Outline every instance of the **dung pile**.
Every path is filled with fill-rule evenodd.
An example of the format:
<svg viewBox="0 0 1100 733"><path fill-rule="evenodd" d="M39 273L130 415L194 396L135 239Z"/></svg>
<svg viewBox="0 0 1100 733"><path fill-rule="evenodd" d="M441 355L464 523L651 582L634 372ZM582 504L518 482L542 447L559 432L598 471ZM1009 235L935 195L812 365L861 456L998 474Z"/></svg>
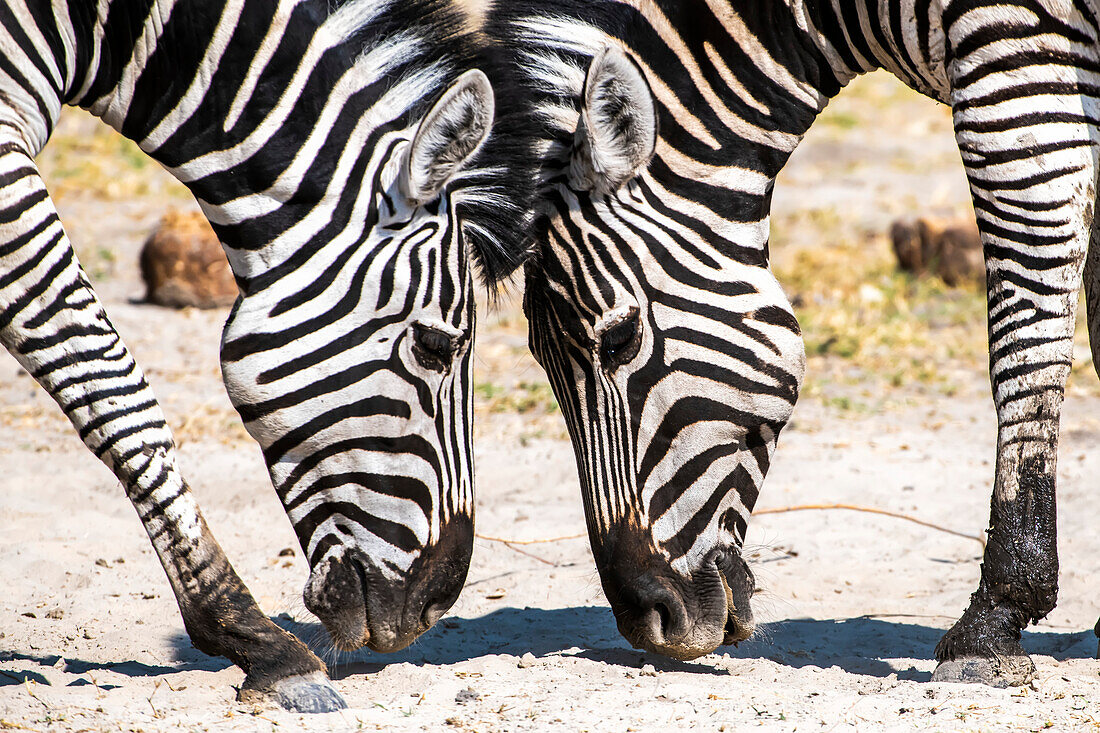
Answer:
<svg viewBox="0 0 1100 733"><path fill-rule="evenodd" d="M943 221L927 218L919 218L915 220L897 220L890 226L890 236L900 269L917 274L933 274L938 276L948 285L952 287L967 283L984 283L985 271L982 247L979 233L974 220Z"/></svg>
<svg viewBox="0 0 1100 733"><path fill-rule="evenodd" d="M170 210L161 220L144 244L140 256L140 269L146 288L145 301L167 307L215 308L231 305L237 297L238 289L221 246L205 217L201 213Z"/></svg>

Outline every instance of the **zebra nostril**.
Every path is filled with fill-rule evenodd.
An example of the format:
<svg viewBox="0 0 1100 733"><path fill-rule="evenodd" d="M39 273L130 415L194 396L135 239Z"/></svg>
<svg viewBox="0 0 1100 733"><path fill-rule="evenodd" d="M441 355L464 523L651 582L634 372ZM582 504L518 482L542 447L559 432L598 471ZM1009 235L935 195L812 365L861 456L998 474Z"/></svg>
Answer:
<svg viewBox="0 0 1100 733"><path fill-rule="evenodd" d="M654 605L650 613L656 613L660 632L660 638L664 639L668 637L670 631L670 627L672 619L670 609L663 603L658 602Z"/></svg>
<svg viewBox="0 0 1100 733"><path fill-rule="evenodd" d="M441 603L431 603L424 608L421 619L425 630L434 626L443 616L449 608L451 604Z"/></svg>
<svg viewBox="0 0 1100 733"><path fill-rule="evenodd" d="M679 636L682 632L682 619L677 618L672 599L665 598L652 601L641 614L641 625L651 642L660 645L668 643Z"/></svg>
<svg viewBox="0 0 1100 733"><path fill-rule="evenodd" d="M665 643L664 625L665 621L657 608L651 608L644 614L640 629L651 644L661 645Z"/></svg>

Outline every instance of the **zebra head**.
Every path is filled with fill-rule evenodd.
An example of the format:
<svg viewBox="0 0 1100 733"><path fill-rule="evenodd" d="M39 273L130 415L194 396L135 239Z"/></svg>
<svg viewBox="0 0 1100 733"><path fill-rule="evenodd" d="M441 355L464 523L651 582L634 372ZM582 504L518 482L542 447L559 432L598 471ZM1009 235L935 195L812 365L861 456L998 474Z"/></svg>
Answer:
<svg viewBox="0 0 1100 733"><path fill-rule="evenodd" d="M747 638L754 628L750 602L755 578L740 554L748 522L780 431L790 416L803 376L805 355L799 328L788 301L769 268L765 251L767 224L722 217L731 180L752 171L694 166L691 116L676 117L675 97L655 99L642 68L617 47L585 48L593 36L577 32L556 35L573 55L532 53L531 67L541 88L558 88L541 110L551 129L546 180L548 207L535 258L526 266L526 306L532 350L549 375L574 443L592 546L602 582L622 633L635 646L685 660Z"/></svg>
<svg viewBox="0 0 1100 733"><path fill-rule="evenodd" d="M417 61L417 53L436 53L454 38L424 44L404 33L395 44L353 49L351 68L326 86L327 101L303 108L314 113L286 124L302 131L301 159L284 166L294 185L288 192L269 189L234 220L232 206L205 207L229 253L242 292L224 328L221 358L225 386L247 429L260 445L271 477L312 569L303 594L306 607L321 619L339 649L399 650L434 624L457 598L468 570L473 544L471 354L475 323L474 262L490 281L515 268L523 251L500 242L501 219L524 221L519 184L505 178L508 136L502 141L493 88L484 72L474 69L458 75L453 57L438 62ZM355 35L342 30L340 13L362 13L375 7L353 2L334 11L332 43L352 44ZM283 224L280 235L260 249L246 246L259 227Z"/></svg>

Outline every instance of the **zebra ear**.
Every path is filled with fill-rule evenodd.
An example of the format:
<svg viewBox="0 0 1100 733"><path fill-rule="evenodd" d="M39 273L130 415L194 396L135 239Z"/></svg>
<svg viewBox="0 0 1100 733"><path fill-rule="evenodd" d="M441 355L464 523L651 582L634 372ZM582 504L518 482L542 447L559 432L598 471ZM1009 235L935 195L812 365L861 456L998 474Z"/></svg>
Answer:
<svg viewBox="0 0 1100 733"><path fill-rule="evenodd" d="M585 83L583 104L576 133L570 168L570 182L577 190L592 190L598 193L610 193L638 174L648 163L654 153L657 136L657 113L653 95L640 67L620 49L608 48L595 57L589 69Z"/></svg>
<svg viewBox="0 0 1100 733"><path fill-rule="evenodd" d="M400 175L401 191L415 207L435 198L447 183L471 157L475 155L490 134L495 108L494 94L488 78L481 70L473 69L462 74L434 105L422 120L409 147Z"/></svg>

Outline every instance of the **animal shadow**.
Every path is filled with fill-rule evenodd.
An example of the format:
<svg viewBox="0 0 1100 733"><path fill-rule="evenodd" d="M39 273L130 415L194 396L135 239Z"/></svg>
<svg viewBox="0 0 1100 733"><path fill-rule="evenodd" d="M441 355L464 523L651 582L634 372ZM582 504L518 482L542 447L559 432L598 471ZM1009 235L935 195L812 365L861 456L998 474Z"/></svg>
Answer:
<svg viewBox="0 0 1100 733"><path fill-rule="evenodd" d="M713 655L693 662L680 662L631 648L617 630L611 610L603 605L550 609L505 607L475 618L447 617L408 648L388 655L364 650L353 652L334 651L322 626L281 616L272 620L308 643L328 663L334 679L376 672L390 665L406 663L418 666L446 665L490 655L573 656L636 670L649 663L657 670L716 675L730 674ZM900 680L929 681L933 650L945 629L895 619L867 616L842 619L801 618L761 624L753 639L717 650L736 660L767 659L794 668L836 666L852 674L882 677L895 673ZM219 671L231 665L228 660L208 656L192 647L189 637L181 631L171 638L175 665L149 665L134 661L102 662L66 659L63 671L74 676L104 670L133 678L169 675L187 670ZM1092 631L1068 632L1041 629L1023 633L1023 645L1030 653L1050 656L1057 660L1092 657L1097 643ZM0 650L0 660L18 660L56 669L60 657ZM47 678L35 671L0 672L0 687L21 684L28 679L48 684ZM910 663L923 661L922 670Z"/></svg>
<svg viewBox="0 0 1100 733"><path fill-rule="evenodd" d="M822 619L802 618L762 624L754 636L738 646L720 649L736 659L767 658L794 668L813 666L824 668L836 666L850 673L880 677L897 674L898 679L926 682L931 679L931 670L918 670L911 662L907 669L898 669L908 660L925 660L932 668L934 648L947 629L886 618L864 616L844 619ZM1058 660L1090 657L1095 641L1092 631L1064 632L1044 629L1024 632L1022 643L1029 653L1050 656Z"/></svg>
<svg viewBox="0 0 1100 733"><path fill-rule="evenodd" d="M189 661L179 666L151 665L132 660L117 662L94 662L73 658L64 658L57 655L32 654L15 651L0 651L0 661L17 661L28 662L69 675L81 676L91 672L106 671L131 678L164 676L194 669L217 671L229 666L229 661L218 658L209 657L195 650L191 650L198 659L198 664ZM46 685L54 684L50 679L38 672L27 670L10 670L0 669L0 687L24 684L27 680ZM79 676L65 686L79 686L93 684L104 690L115 689L117 685L97 683ZM188 637L184 638L190 646Z"/></svg>
<svg viewBox="0 0 1100 733"><path fill-rule="evenodd" d="M610 608L592 606L551 609L504 607L478 618L447 617L408 648L396 653L382 654L364 650L349 653L333 652L321 625L276 619L283 627L314 645L318 653L329 662L335 678L374 673L391 664L408 663L418 666L447 665L488 655L572 656L635 669L651 663L656 670L728 675L728 670L714 666L714 656L693 662L681 662L632 648L618 632ZM721 647L717 652L735 659L768 659L793 668L837 666L850 673L880 677L896 674L899 679L930 681L934 647L946 629L900 620L867 616L841 619L794 619L761 624L753 638L736 646ZM1043 629L1024 633L1023 643L1029 652L1059 659L1090 658L1096 646L1092 631L1064 632ZM906 660L925 661L920 671L911 663L904 669Z"/></svg>

